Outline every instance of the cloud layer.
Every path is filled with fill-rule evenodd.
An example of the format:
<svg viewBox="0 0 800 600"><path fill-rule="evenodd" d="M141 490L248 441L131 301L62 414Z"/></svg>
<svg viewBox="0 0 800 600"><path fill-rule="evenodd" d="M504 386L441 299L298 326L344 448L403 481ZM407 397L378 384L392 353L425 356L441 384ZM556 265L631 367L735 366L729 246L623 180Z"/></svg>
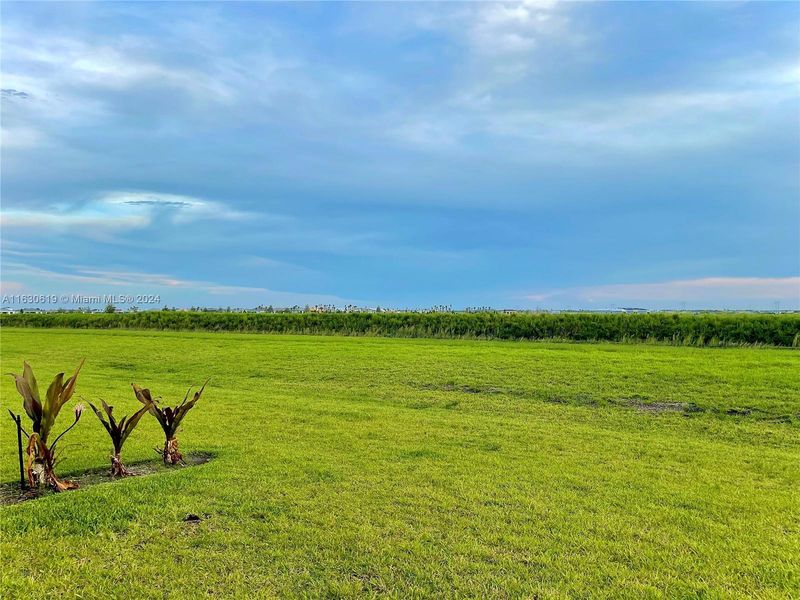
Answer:
<svg viewBox="0 0 800 600"><path fill-rule="evenodd" d="M717 307L738 306L743 302L756 302L763 306L765 302L784 302L789 306L794 306L800 303L800 277L765 278L751 277L710 277L698 279L647 283L625 284L612 284L554 290L526 295L526 300L551 303L556 302L599 304L604 305L610 302L617 304L622 303L666 304L676 308L684 304L694 307Z"/></svg>
<svg viewBox="0 0 800 600"><path fill-rule="evenodd" d="M550 296L552 301L592 304L626 294L644 294L641 301L715 302L686 281L788 280L800 274L800 140L796 11L790 4L628 3L521 3L235 4L10 4L4 7L2 45L2 262L24 261L32 270L1 278L43 292L59 273L77 275L75 265L98 272L169 274L169 278L237 289L286 290L288 295L344 298L402 306L439 304L508 306L525 300L532 290L572 290L573 298ZM795 302L765 283L763 297L752 294L759 285L718 283L709 286L730 306L771 307L775 301ZM210 286L174 288L170 303L215 302ZM621 289L606 282L668 282Z"/></svg>

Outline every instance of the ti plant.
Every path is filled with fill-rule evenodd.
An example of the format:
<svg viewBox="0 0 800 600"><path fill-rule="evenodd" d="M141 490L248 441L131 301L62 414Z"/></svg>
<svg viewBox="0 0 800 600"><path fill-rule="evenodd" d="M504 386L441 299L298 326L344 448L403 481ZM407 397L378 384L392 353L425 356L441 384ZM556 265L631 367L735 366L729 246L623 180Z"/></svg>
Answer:
<svg viewBox="0 0 800 600"><path fill-rule="evenodd" d="M113 407L108 405L105 401L101 399L101 406L107 417L107 421L104 417L102 412L95 406L92 403L88 403L96 415L109 434L113 444L113 454L111 457L111 469L110 473L112 477L123 477L131 475L131 472L127 470L121 461L120 456L123 445L141 419L150 410L150 404L146 404L129 418L125 416L118 423L113 415Z"/></svg>
<svg viewBox="0 0 800 600"><path fill-rule="evenodd" d="M58 373L48 388L44 400L41 399L37 383L30 365L25 361L22 375L11 374L15 379L16 387L23 399L23 408L32 422L32 433L24 432L28 439L25 464L25 470L29 485L34 489L48 485L56 491L62 491L78 487L76 483L67 481L60 481L53 472L57 462L57 444L64 434L75 426L80 418L83 406L79 404L74 409L74 422L50 443L50 437L60 410L70 399L74 392L78 375L84 363L85 358L78 366L74 374L64 382L64 373Z"/></svg>
<svg viewBox="0 0 800 600"><path fill-rule="evenodd" d="M157 419L165 434L165 443L162 451L156 448L156 452L162 456L165 464L176 464L181 463L183 458L178 448L178 443L176 437L177 430L184 417L199 399L207 383L207 381L198 391L194 393L193 398L189 401L190 388L181 404L174 408L168 407L161 408L153 399L149 389L140 387L134 383L132 386L138 400L147 406L151 414Z"/></svg>

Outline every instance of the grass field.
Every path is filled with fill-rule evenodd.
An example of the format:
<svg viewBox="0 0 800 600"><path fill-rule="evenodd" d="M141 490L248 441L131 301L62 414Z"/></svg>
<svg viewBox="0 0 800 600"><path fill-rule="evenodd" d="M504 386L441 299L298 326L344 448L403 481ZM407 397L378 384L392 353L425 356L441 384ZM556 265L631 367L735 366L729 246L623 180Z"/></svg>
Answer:
<svg viewBox="0 0 800 600"><path fill-rule="evenodd" d="M800 352L791 349L701 348L663 346L74 330L2 329L2 372L19 371L25 358L43 381L87 358L76 394L92 401L101 395L125 415L139 407L129 387L132 380L171 400L182 398L188 386L213 378L203 398L187 418L179 437L183 451L213 453L207 464L92 487L1 508L2 598L80 597L85 598L306 597L353 597L726 598L800 598ZM69 436L61 476L108 466L110 442L92 413L87 413ZM122 453L129 464L156 459L152 447L164 440L155 420L147 415ZM13 423L0 414L0 481L13 482L17 471ZM1 410L22 408L11 377L3 376ZM198 525L182 521L189 512L204 517Z"/></svg>

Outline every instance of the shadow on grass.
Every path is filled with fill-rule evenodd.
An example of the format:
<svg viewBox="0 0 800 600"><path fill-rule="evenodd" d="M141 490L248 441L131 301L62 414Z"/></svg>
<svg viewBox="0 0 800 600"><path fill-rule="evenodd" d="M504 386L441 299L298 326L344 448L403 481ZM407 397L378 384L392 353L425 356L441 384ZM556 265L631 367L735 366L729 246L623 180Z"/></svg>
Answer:
<svg viewBox="0 0 800 600"><path fill-rule="evenodd" d="M79 485L78 489L60 493L71 493L93 485L114 483L133 477L145 476L174 471L204 464L215 458L216 454L207 452L196 452L187 454L182 465L167 466L160 460L146 460L126 464L126 468L131 472L131 477L113 478L109 475L110 467L96 468L81 472L59 473L59 479L73 481ZM19 481L0 483L0 506L16 504L49 496L57 493L49 489L41 490L20 490Z"/></svg>

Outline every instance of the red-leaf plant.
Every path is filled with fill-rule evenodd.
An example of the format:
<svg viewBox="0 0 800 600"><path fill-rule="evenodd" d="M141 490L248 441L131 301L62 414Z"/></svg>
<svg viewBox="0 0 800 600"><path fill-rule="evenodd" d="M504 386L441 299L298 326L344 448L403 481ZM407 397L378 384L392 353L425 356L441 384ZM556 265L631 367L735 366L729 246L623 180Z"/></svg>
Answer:
<svg viewBox="0 0 800 600"><path fill-rule="evenodd" d="M37 382L29 364L24 362L22 375L10 373L15 379L16 387L23 399L23 408L32 422L32 433L23 432L29 438L26 450L25 470L30 488L38 488L48 485L56 491L62 491L78 487L76 483L68 481L60 481L53 471L59 461L56 454L57 444L64 434L75 426L80 418L83 408L81 404L74 406L74 422L49 444L49 439L60 411L73 395L78 375L84 363L85 358L78 366L73 376L64 381L64 373L60 373L54 378L47 391L43 401L40 396Z"/></svg>
<svg viewBox="0 0 800 600"><path fill-rule="evenodd" d="M189 401L190 388L181 404L174 408L168 407L160 408L157 401L153 399L149 389L140 387L134 383L132 386L138 400L147 406L151 414L157 419L165 434L165 442L163 450L156 448L156 452L160 454L166 464L175 464L183 462L183 457L178 448L178 443L176 437L177 430L182 420L199 399L207 383L207 381L194 395Z"/></svg>
<svg viewBox="0 0 800 600"><path fill-rule="evenodd" d="M150 406L148 403L130 417L125 416L118 423L113 415L113 406L110 406L101 398L102 407L107 417L107 421L104 417L102 412L90 402L89 404L98 418L109 434L111 438L113 446L113 454L111 457L111 469L110 473L112 477L124 477L133 474L125 468L121 461L120 455L124 443L137 425L144 414L149 411Z"/></svg>

